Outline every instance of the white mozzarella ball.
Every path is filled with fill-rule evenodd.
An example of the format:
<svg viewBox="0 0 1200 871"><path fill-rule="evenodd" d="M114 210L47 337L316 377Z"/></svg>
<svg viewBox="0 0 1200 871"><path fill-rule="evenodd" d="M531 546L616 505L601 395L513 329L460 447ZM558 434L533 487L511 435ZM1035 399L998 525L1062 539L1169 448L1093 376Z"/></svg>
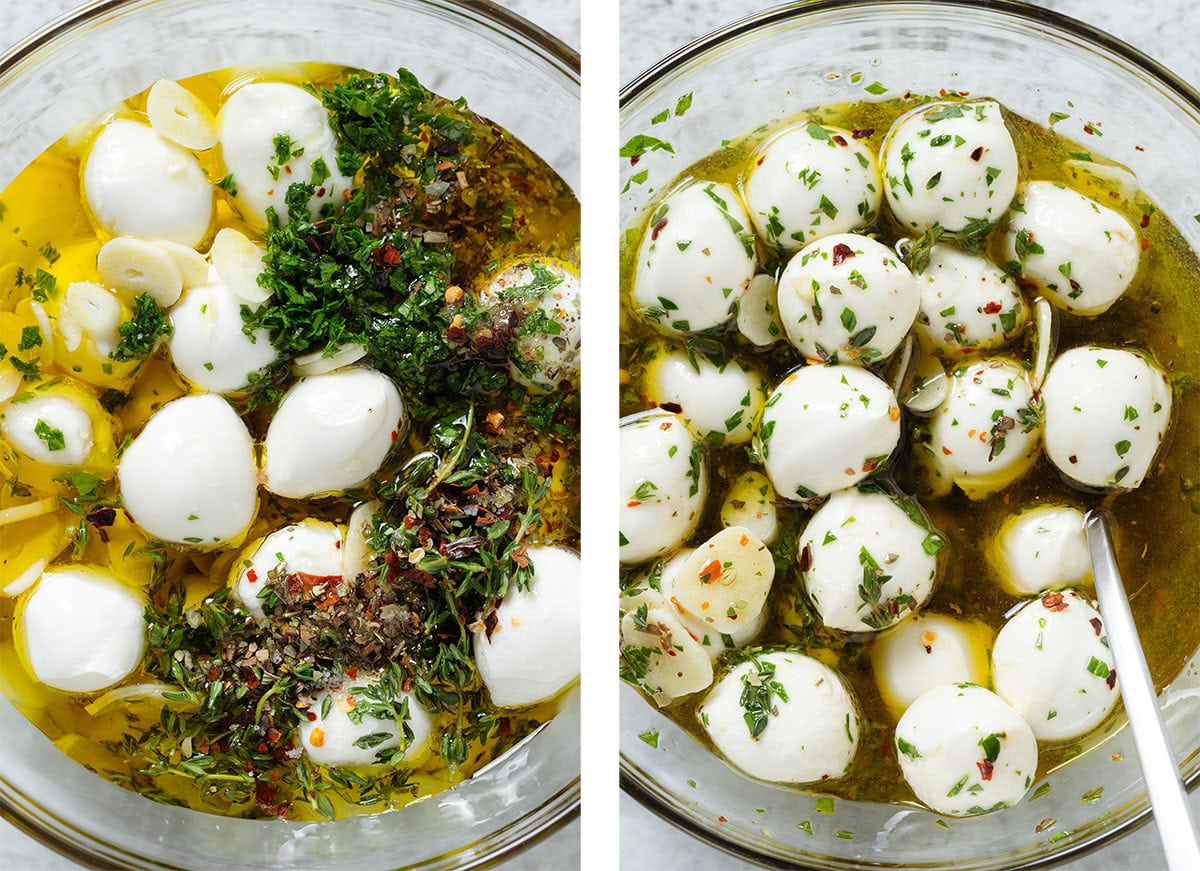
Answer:
<svg viewBox="0 0 1200 871"><path fill-rule="evenodd" d="M537 258L518 262L494 277L480 295L484 304L518 312L523 319L514 332L514 340L509 349L509 371L513 378L530 389L545 392L556 390L564 381L577 386L580 372L581 325L580 280L565 262L546 258ZM534 313L541 313L532 321Z"/></svg>
<svg viewBox="0 0 1200 871"><path fill-rule="evenodd" d="M189 381L206 390L218 393L233 393L246 389L250 375L260 372L276 360L278 355L265 329L256 330L252 337L244 333L241 312L242 300L234 296L220 280L215 270L210 270L208 283L188 290L183 297L170 311L170 321L173 328L168 344L174 366Z"/></svg>
<svg viewBox="0 0 1200 871"><path fill-rule="evenodd" d="M288 224L288 211L285 198L289 185L296 182L311 183L317 188L308 204L309 215L315 219L325 207L336 208L344 202L343 192L352 189L352 180L339 171L337 161L337 140L329 125L328 114L318 98L295 85L279 82L249 84L239 89L226 100L217 118L220 141L225 162L237 185L235 200L244 218L258 230L268 226L267 210L271 208L281 224ZM291 146L280 164L279 155L282 146ZM324 172L313 171L317 160L324 164Z"/></svg>
<svg viewBox="0 0 1200 871"><path fill-rule="evenodd" d="M1119 695L1115 665L1098 611L1074 590L1047 593L1026 603L999 631L992 654L995 691L1026 719L1039 740L1055 741L1072 739L1093 730L1114 709Z"/></svg>
<svg viewBox="0 0 1200 871"><path fill-rule="evenodd" d="M1047 590L1075 586L1090 580L1091 574L1090 558L1084 531L1084 517L1078 509L1062 506L1049 505L1036 507L1006 520L988 550L988 555L1005 589L1016 596L1031 596Z"/></svg>
<svg viewBox="0 0 1200 871"><path fill-rule="evenodd" d="M749 287L756 265L753 236L746 213L735 191L725 184L698 181L672 194L653 212L638 253L632 300L638 313L666 334L687 334L725 325L735 317L738 302Z"/></svg>
<svg viewBox="0 0 1200 871"><path fill-rule="evenodd" d="M789 252L796 251L809 242L822 236L850 231L871 224L878 212L881 198L881 186L875 155L849 131L809 121L805 125L790 128L767 140L752 155L744 186L747 206L760 238Z"/></svg>
<svg viewBox="0 0 1200 871"><path fill-rule="evenodd" d="M777 493L787 499L806 499L822 496L857 483L876 470L894 450L900 439L900 411L892 389L878 377L856 366L806 366L789 374L767 400L756 437L766 473Z"/></svg>
<svg viewBox="0 0 1200 871"><path fill-rule="evenodd" d="M694 625L703 631L692 633L710 638L739 631L743 626L761 624L775 572L773 556L764 544L744 527L729 527L718 532L690 553L668 573L664 570L661 580L662 593L676 610L686 618L689 630Z"/></svg>
<svg viewBox="0 0 1200 871"><path fill-rule="evenodd" d="M472 625L473 649L479 674L494 704L503 708L521 708L552 698L578 678L580 671L580 633L581 563L577 553L558 547L532 546L526 553L534 571L527 589L512 586L491 616Z"/></svg>
<svg viewBox="0 0 1200 871"><path fill-rule="evenodd" d="M163 139L148 125L118 118L106 126L92 145L83 169L83 190L88 206L106 233L152 240L166 240L193 248L207 236L213 213L213 188L196 158L185 150Z"/></svg>
<svg viewBox="0 0 1200 871"><path fill-rule="evenodd" d="M1048 182L1030 182L1024 186L1018 200L1010 211L1004 241L1005 254L1025 279L1035 283L1049 301L1062 310L1079 315L1098 315L1107 310L1126 290L1137 272L1139 261L1139 241L1137 232L1127 219L1115 211L1061 184Z"/></svg>
<svg viewBox="0 0 1200 871"><path fill-rule="evenodd" d="M400 394L390 378L370 368L351 367L303 379L287 391L267 429L263 470L267 489L283 497L298 498L340 492L359 484L378 469L405 427L406 417Z"/></svg>
<svg viewBox="0 0 1200 871"><path fill-rule="evenodd" d="M86 408L64 393L49 393L0 406L0 432L16 451L40 463L68 468L82 466L91 454L95 443L92 421Z"/></svg>
<svg viewBox="0 0 1200 871"><path fill-rule="evenodd" d="M672 551L694 530L707 497L708 477L702 448L676 415L664 412L652 412L627 419L620 427L619 482L621 505L619 515L620 561L629 564L643 562Z"/></svg>
<svg viewBox="0 0 1200 871"><path fill-rule="evenodd" d="M662 594L651 589L642 589L634 595L621 597L621 634L622 674L653 698L661 708L675 699L708 688L713 679L712 655L684 624L680 616L667 602Z"/></svg>
<svg viewBox="0 0 1200 871"><path fill-rule="evenodd" d="M990 359L962 365L952 371L950 393L930 421L930 449L948 478L956 484L971 498L981 498L1006 486L1026 472L1033 464L1039 451L1042 427L1039 403L1022 367L1006 360Z"/></svg>
<svg viewBox="0 0 1200 871"><path fill-rule="evenodd" d="M1143 355L1134 351L1095 347L1078 347L1060 354L1051 366L1041 392L1045 407L1046 453L1053 464L1068 478L1087 487L1135 489L1143 482L1163 441L1171 415L1172 393L1166 374Z"/></svg>
<svg viewBox="0 0 1200 871"><path fill-rule="evenodd" d="M722 524L726 526L743 526L749 529L765 543L773 544L778 537L779 530L778 513L775 504L776 494L765 474L751 470L739 477L731 486L722 504L720 515Z"/></svg>
<svg viewBox="0 0 1200 871"><path fill-rule="evenodd" d="M682 351L675 350L658 356L650 363L644 377L643 390L648 402L667 407L678 415L696 437L720 444L736 444L749 442L766 398L766 389L762 374L755 368L736 360L727 360L717 365L701 354L691 358Z"/></svg>
<svg viewBox="0 0 1200 871"><path fill-rule="evenodd" d="M82 565L48 570L19 605L15 619L25 661L34 678L45 685L67 692L97 692L120 682L140 665L145 643L144 596L102 568Z"/></svg>
<svg viewBox="0 0 1200 871"><path fill-rule="evenodd" d="M779 314L790 343L810 360L872 363L893 353L912 326L920 304L920 289L912 274L891 249L870 238L854 234L837 234L814 241L791 258L779 279L777 295Z"/></svg>
<svg viewBox="0 0 1200 871"><path fill-rule="evenodd" d="M891 211L902 226L919 231L939 224L942 229L954 233L992 223L1004 214L1015 195L1018 179L1018 161L1014 143L1006 127L998 104L990 100L964 103L936 103L922 106L898 118L889 131L883 145L884 188Z"/></svg>
<svg viewBox="0 0 1200 871"><path fill-rule="evenodd" d="M344 580L344 530L337 524L305 518L301 522L283 527L253 542L244 549L242 558L235 562L233 584L235 594L248 612L258 619L265 617L261 596L263 590L269 588L269 582L280 575L299 574L328 579L335 585Z"/></svg>
<svg viewBox="0 0 1200 871"><path fill-rule="evenodd" d="M814 658L788 651L760 653L754 661L741 663L721 678L696 711L698 717L715 746L731 763L748 774L768 781L786 783L809 783L839 778L849 770L856 752L860 728L855 700L837 673ZM770 700L759 708L758 735L753 734L741 698L747 688L756 688Z"/></svg>
<svg viewBox="0 0 1200 871"><path fill-rule="evenodd" d="M806 589L826 627L856 632L876 631L888 627L919 609L931 596L937 577L937 553L945 544L943 537L930 527L916 502L878 492L862 491L851 488L834 493L811 518L800 539L800 565Z"/></svg>
<svg viewBox="0 0 1200 871"><path fill-rule="evenodd" d="M920 308L915 324L916 331L939 356L948 359L956 359L978 351L990 351L1004 346L1024 328L1030 313L1016 284L1010 277L985 258L966 254L953 245L938 244L931 249L928 266L917 277L921 295Z"/></svg>
<svg viewBox="0 0 1200 871"><path fill-rule="evenodd" d="M207 546L226 543L240 536L252 522L257 509L257 472L252 441L246 427L232 407L221 397L210 394L180 397L159 408L124 452L117 470L124 509L140 527L153 536L169 543Z"/></svg>
<svg viewBox="0 0 1200 871"><path fill-rule="evenodd" d="M924 614L901 622L878 637L870 651L873 670L881 695L893 714L900 715L919 697L936 687L957 683L987 684L989 676L988 652L990 644L990 631L984 625L937 614Z"/></svg>
<svg viewBox="0 0 1200 871"><path fill-rule="evenodd" d="M315 695L307 716L301 719L299 729L299 743L306 756L315 763L328 766L366 766L381 763L377 755L400 748L402 741L401 725L394 719L382 719L369 714L355 714L363 696L362 690L370 691L376 682L360 678L353 680L344 680L340 685L323 690ZM403 718L404 728L409 734L403 756L406 767L420 762L430 748L433 725L431 716L422 708L414 693L399 691L393 704L404 706L408 716ZM383 761L390 765L390 756Z"/></svg>
<svg viewBox="0 0 1200 871"><path fill-rule="evenodd" d="M1033 732L1021 715L991 691L966 682L931 689L911 704L896 726L894 742L902 773L918 799L940 814L951 816L975 815L1013 806L1023 798L1036 775L1038 751Z"/></svg>

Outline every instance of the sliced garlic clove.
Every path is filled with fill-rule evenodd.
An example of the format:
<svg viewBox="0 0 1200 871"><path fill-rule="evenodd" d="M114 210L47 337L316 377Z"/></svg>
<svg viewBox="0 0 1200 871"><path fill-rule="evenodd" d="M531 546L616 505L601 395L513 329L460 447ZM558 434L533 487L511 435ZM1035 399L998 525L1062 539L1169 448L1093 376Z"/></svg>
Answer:
<svg viewBox="0 0 1200 871"><path fill-rule="evenodd" d="M59 336L61 336L64 347L68 353L76 351L81 344L83 335L81 325L65 306L60 311L57 319Z"/></svg>
<svg viewBox="0 0 1200 871"><path fill-rule="evenodd" d="M775 568L773 557L761 540L748 528L734 525L717 533L688 556L676 574L663 580L663 592L673 606L719 632L727 633L752 621L764 607L774 578Z"/></svg>
<svg viewBox="0 0 1200 871"><path fill-rule="evenodd" d="M902 402L909 411L920 416L928 416L938 409L949 395L951 387L951 383L939 359L932 354L921 353L917 360L910 387L902 396Z"/></svg>
<svg viewBox="0 0 1200 871"><path fill-rule="evenodd" d="M257 278L263 271L264 247L252 241L241 232L227 227L217 233L210 251L211 261L222 281L233 294L248 304L261 304L271 297L271 291L258 285Z"/></svg>
<svg viewBox="0 0 1200 871"><path fill-rule="evenodd" d="M5 402L16 394L23 380L23 376L9 363L0 361L0 403Z"/></svg>
<svg viewBox="0 0 1200 871"><path fill-rule="evenodd" d="M291 368L296 375L307 376L324 374L353 363L364 357L367 353L365 347L356 343L347 343L339 346L332 354L327 357L323 351L314 352L296 357Z"/></svg>
<svg viewBox="0 0 1200 871"><path fill-rule="evenodd" d="M122 314L120 303L112 293L101 286L90 282L74 282L66 290L63 312L73 317L82 331L91 337L101 353L107 355L117 344L117 330Z"/></svg>
<svg viewBox="0 0 1200 871"><path fill-rule="evenodd" d="M117 237L106 243L100 250L97 260L97 267L101 280L108 286L128 291L135 296L148 292L163 309L168 308L178 301L182 291L183 283L181 272L171 254L152 243L130 237Z"/></svg>
<svg viewBox="0 0 1200 871"><path fill-rule="evenodd" d="M203 255L190 247L166 240L155 240L153 244L168 254L173 260L181 275L183 289L188 290L194 287L203 286L208 283L209 263Z"/></svg>
<svg viewBox="0 0 1200 871"><path fill-rule="evenodd" d="M712 661L705 650L686 628L661 594L652 590L643 590L639 594L621 599L621 609L624 613L620 626L621 648L639 651L644 658L646 670L638 684L651 695L659 707L664 707L674 699L706 689L713 681Z"/></svg>
<svg viewBox="0 0 1200 871"><path fill-rule="evenodd" d="M345 536L343 556L343 573L346 578L352 579L369 569L373 552L369 545L373 516L381 507L379 501L370 501L357 506L350 515Z"/></svg>
<svg viewBox="0 0 1200 871"><path fill-rule="evenodd" d="M212 111L194 94L174 81L160 79L151 88L148 96L146 110L151 127L162 137L187 149L202 151L212 148L218 140L216 121Z"/></svg>
<svg viewBox="0 0 1200 871"><path fill-rule="evenodd" d="M1030 384L1035 391L1040 390L1048 368L1057 346L1057 320L1054 309L1047 299L1040 297L1034 302L1035 340L1035 361L1030 380Z"/></svg>
<svg viewBox="0 0 1200 871"><path fill-rule="evenodd" d="M739 305L736 324L739 332L756 346L763 347L773 344L784 336L776 304L776 281L768 274L759 274L754 276Z"/></svg>

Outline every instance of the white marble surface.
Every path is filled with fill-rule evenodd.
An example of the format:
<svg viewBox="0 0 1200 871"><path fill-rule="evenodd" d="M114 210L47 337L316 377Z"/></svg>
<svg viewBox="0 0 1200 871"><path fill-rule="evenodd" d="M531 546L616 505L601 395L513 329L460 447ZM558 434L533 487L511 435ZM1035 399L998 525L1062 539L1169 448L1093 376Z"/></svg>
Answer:
<svg viewBox="0 0 1200 871"><path fill-rule="evenodd" d="M1188 0L1157 0L1153 3L1124 0L1046 0L1033 4L1053 9L1111 33L1153 57L1193 85L1200 85L1200 54L1194 49L1200 42L1200 11ZM753 0L622 0L621 78L626 83L667 53L734 20L775 5ZM621 796L620 817L622 868L676 867L704 871L739 871L759 867L729 856L689 836L659 819L626 795ZM1136 868L1150 871L1165 868L1165 860L1153 822L1104 849L1079 860L1059 866L1064 871L1122 871ZM1194 813L1200 818L1200 790L1190 796Z"/></svg>
<svg viewBox="0 0 1200 871"><path fill-rule="evenodd" d="M79 0L0 0L0 53L52 20L80 5ZM580 868L580 824L576 818L548 838L501 865L502 871L532 871ZM47 849L4 820L0 820L0 871L69 871L81 867ZM573 0L497 0L498 4L517 12L578 50L580 45L580 6Z"/></svg>

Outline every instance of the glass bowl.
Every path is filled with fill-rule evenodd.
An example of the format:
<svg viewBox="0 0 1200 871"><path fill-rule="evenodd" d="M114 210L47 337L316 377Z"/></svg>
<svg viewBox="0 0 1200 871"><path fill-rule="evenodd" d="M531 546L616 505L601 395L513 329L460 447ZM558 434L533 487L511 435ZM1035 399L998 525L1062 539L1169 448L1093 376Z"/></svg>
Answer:
<svg viewBox="0 0 1200 871"><path fill-rule="evenodd" d="M820 0L783 6L739 21L670 55L626 86L621 94L621 141L646 133L669 142L674 151L654 150L622 165L621 227L634 226L653 195L692 162L719 149L723 142L776 119L824 104L871 98L863 88L878 80L894 95L905 92L936 94L942 88L991 96L1025 117L1045 124L1049 114L1070 105L1072 118L1102 123L1104 137L1087 137L1090 149L1129 166L1146 192L1178 227L1194 250L1200 249L1200 183L1181 184L1180 174L1200 166L1200 94L1151 59L1106 34L1054 13L1013 2L910 2ZM1120 717L1099 747L1044 777L1050 791L1002 812L969 819L944 819L916 806L835 800L832 811L814 795L745 778L655 709L631 687L621 687L621 781L623 788L654 812L693 835L731 853L775 867L1014 869L1062 860L1128 832L1150 817L1132 738ZM1200 781L1200 652L1198 648L1161 697L1179 763L1190 787ZM651 119L690 91L694 97L686 115L653 125ZM656 749L637 737L651 728L659 731ZM1100 798L1081 802L1081 795L1103 784ZM1175 447L1200 453L1197 445Z"/></svg>
<svg viewBox="0 0 1200 871"><path fill-rule="evenodd" d="M37 155L71 128L163 77L180 78L227 66L304 60L336 62L384 72L407 66L430 88L448 97L466 96L471 108L506 127L546 160L577 191L579 187L579 57L570 48L517 16L481 0L112 0L93 4L20 43L0 59L0 190ZM2 696L0 704L0 813L38 840L88 866L147 869L226 868L461 869L489 864L570 819L579 805L579 695L573 692L557 717L465 783L396 812L318 824L231 819L158 804L109 783L65 757Z"/></svg>

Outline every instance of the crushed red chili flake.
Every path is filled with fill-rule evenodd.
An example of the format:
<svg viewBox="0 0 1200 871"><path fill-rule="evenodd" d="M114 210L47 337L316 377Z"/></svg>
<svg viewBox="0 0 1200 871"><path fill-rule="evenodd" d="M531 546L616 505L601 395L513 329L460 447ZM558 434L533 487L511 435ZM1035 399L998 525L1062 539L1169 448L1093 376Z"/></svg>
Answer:
<svg viewBox="0 0 1200 871"><path fill-rule="evenodd" d="M1052 612L1059 612L1065 610L1069 607L1069 603L1065 601L1063 594L1059 592L1051 592L1043 596L1040 601L1043 606Z"/></svg>
<svg viewBox="0 0 1200 871"><path fill-rule="evenodd" d="M1109 673L1105 681L1108 689L1112 691L1115 687L1117 673L1115 668L1110 668Z"/></svg>
<svg viewBox="0 0 1200 871"><path fill-rule="evenodd" d="M982 313L987 314L998 314L1002 309L1002 303L995 301L988 301L982 308Z"/></svg>
<svg viewBox="0 0 1200 871"><path fill-rule="evenodd" d="M979 162L983 155L983 150L984 150L982 146L977 146L970 154L971 161Z"/></svg>
<svg viewBox="0 0 1200 871"><path fill-rule="evenodd" d="M1101 619L1097 617L1098 618L1093 618L1089 621L1093 628L1096 635L1099 636L1101 635L1102 627L1102 623Z"/></svg>
<svg viewBox="0 0 1200 871"><path fill-rule="evenodd" d="M838 243L833 247L832 254L832 265L837 266L846 260L856 256L854 250L848 245L844 243Z"/></svg>
<svg viewBox="0 0 1200 871"><path fill-rule="evenodd" d="M659 403L659 407L665 411L676 414L682 413L683 410L681 405L676 402L665 402L663 403Z"/></svg>
<svg viewBox="0 0 1200 871"><path fill-rule="evenodd" d="M990 781L993 775L994 767L993 763L986 759L976 763L978 768L979 768L981 780L986 781Z"/></svg>
<svg viewBox="0 0 1200 871"><path fill-rule="evenodd" d="M839 134L835 134L830 137L832 142L833 142L839 146L846 147L848 144L847 140Z"/></svg>
<svg viewBox="0 0 1200 871"><path fill-rule="evenodd" d="M652 228L651 237L651 241L656 241L662 231L668 224L668 218L664 217Z"/></svg>
<svg viewBox="0 0 1200 871"><path fill-rule="evenodd" d="M856 140L868 138L875 133L875 128L865 128L863 129L857 129L852 131L852 138Z"/></svg>

